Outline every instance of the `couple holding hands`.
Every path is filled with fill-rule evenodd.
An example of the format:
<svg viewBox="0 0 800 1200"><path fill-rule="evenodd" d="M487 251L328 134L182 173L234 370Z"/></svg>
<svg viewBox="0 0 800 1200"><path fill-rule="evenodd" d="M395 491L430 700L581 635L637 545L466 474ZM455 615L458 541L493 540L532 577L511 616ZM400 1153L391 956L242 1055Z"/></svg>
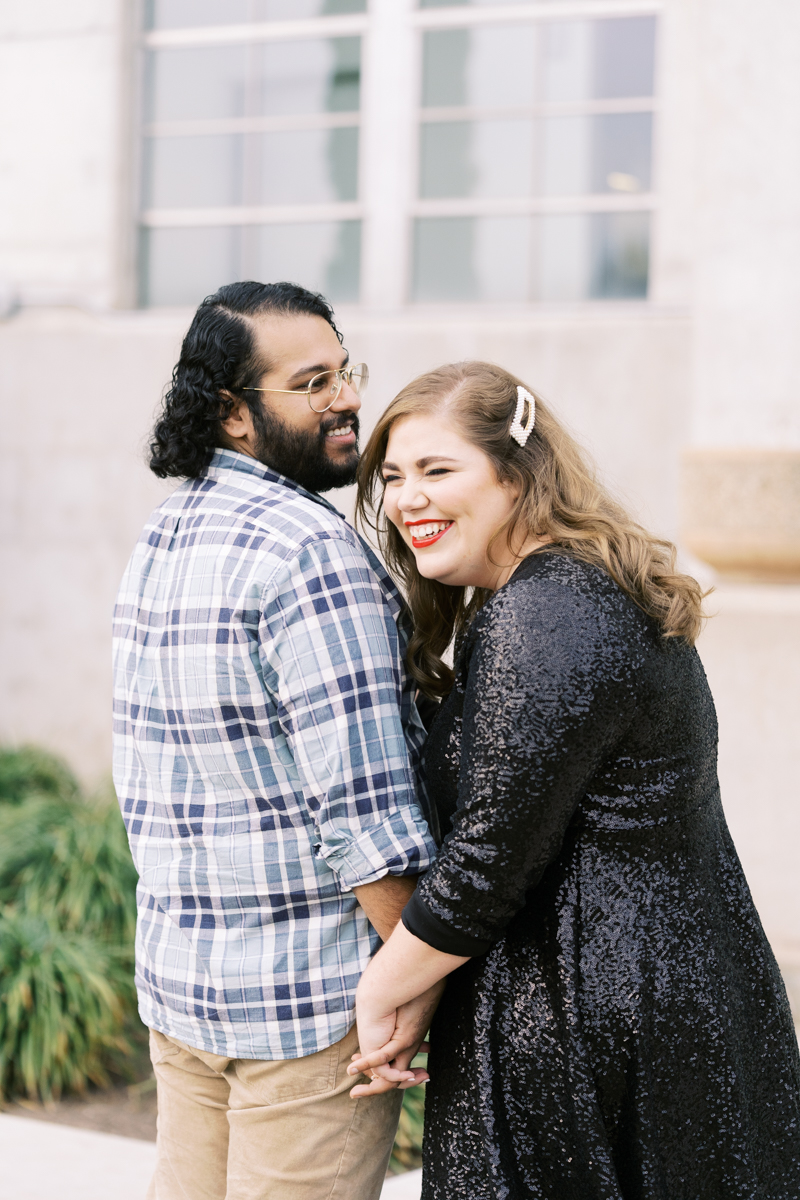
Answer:
<svg viewBox="0 0 800 1200"><path fill-rule="evenodd" d="M528 385L497 365L472 361L431 370L404 388L379 419L359 461L357 420L368 369L351 365L325 299L293 284L232 283L202 303L186 336L151 444L151 469L185 481L154 511L131 558L115 610L115 781L139 876L136 980L159 1090L158 1160L150 1200L377 1200L406 1088L427 1080L423 1200L785 1200L800 1195L800 1063L785 991L744 880L719 802L714 704L695 648L703 601L697 582L675 571L673 547L637 526L595 479L573 439ZM357 520L374 534L382 559L320 494L358 480ZM410 1066L430 1026L428 1071Z"/></svg>

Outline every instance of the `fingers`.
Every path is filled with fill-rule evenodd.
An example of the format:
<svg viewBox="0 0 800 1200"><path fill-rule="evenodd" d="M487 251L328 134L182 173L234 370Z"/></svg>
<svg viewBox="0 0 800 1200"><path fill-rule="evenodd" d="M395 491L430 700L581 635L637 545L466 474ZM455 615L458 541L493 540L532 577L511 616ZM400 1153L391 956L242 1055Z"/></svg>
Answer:
<svg viewBox="0 0 800 1200"><path fill-rule="evenodd" d="M377 1074L368 1081L358 1084L351 1089L350 1095L353 1099L358 1099L381 1094L394 1089L403 1090L429 1082L428 1072L421 1068L416 1068L413 1073L413 1077L398 1083L392 1082Z"/></svg>
<svg viewBox="0 0 800 1200"><path fill-rule="evenodd" d="M390 1041L380 1049L363 1056L359 1051L353 1055L351 1065L348 1069L349 1074L367 1073L371 1069L375 1069L392 1061L405 1047L399 1041Z"/></svg>
<svg viewBox="0 0 800 1200"><path fill-rule="evenodd" d="M430 1081L430 1077L427 1071L423 1068L414 1068L414 1079L399 1083L398 1086L399 1090L403 1090L426 1083Z"/></svg>
<svg viewBox="0 0 800 1200"><path fill-rule="evenodd" d="M357 1099L382 1094L398 1087L397 1083L388 1081L378 1076L374 1078L358 1084L351 1089L350 1094L352 1098Z"/></svg>

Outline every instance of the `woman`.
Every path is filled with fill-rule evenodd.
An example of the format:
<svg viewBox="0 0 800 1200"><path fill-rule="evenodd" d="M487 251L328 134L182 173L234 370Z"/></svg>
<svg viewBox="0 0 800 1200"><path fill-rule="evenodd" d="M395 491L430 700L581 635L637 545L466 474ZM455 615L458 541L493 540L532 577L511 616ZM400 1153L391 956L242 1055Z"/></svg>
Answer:
<svg viewBox="0 0 800 1200"><path fill-rule="evenodd" d="M362 459L360 513L375 514L386 559L405 584L415 625L409 662L424 694L443 698L424 753L427 782L445 834L441 852L406 908L402 923L369 966L356 997L361 1056L350 1069L373 1071L376 1082L353 1089L359 1096L413 1076L390 1063L405 1045L395 1032L396 1010L453 972L433 1023L427 1099L424 1200L733 1200L786 1200L800 1195L800 1062L783 985L751 900L722 812L716 775L717 730L713 704L694 644L701 622L701 593L695 581L674 571L674 549L634 524L593 478L574 443L541 401L499 366L470 362L433 371L405 387L380 420ZM455 634L455 669L442 657Z"/></svg>

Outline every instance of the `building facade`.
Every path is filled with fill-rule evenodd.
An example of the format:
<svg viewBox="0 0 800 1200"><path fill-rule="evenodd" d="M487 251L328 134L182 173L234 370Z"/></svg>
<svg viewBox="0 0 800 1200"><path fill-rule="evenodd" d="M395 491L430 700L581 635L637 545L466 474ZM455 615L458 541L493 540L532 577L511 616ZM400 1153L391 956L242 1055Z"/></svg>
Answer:
<svg viewBox="0 0 800 1200"><path fill-rule="evenodd" d="M473 356L502 362L544 393L595 457L603 476L647 525L680 543L686 564L717 589L700 647L721 715L721 779L728 817L768 931L788 972L800 969L799 805L800 634L800 9L790 0L473 0L77 0L5 4L0 15L0 373L2 381L3 611L1 738L51 745L91 779L108 769L109 615L119 575L146 514L164 490L143 464L148 429L195 303L233 277L293 278L331 296L351 354L370 363L372 379L364 426L412 375L445 361Z"/></svg>

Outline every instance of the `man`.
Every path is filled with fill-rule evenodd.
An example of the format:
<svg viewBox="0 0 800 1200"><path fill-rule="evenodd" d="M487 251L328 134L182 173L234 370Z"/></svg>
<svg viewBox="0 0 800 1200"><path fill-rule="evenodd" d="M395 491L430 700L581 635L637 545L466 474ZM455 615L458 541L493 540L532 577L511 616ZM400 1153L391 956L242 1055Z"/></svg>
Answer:
<svg viewBox="0 0 800 1200"><path fill-rule="evenodd" d="M357 465L358 411L367 369L352 367L324 298L291 284L236 283L223 288L200 305L185 339L151 446L154 473L186 479L152 515L127 566L115 614L115 781L139 876L136 977L142 1018L149 1027L159 1102L158 1159L150 1200L372 1200L379 1195L397 1123L401 1093L376 1082L371 1096L353 1101L346 1069L356 1049L353 993L370 956L391 931L435 849L416 802L414 769L423 733L403 664L405 640L398 628L399 597L378 560L319 492L352 483ZM424 1005L408 1013L407 1063L425 1029Z"/></svg>

